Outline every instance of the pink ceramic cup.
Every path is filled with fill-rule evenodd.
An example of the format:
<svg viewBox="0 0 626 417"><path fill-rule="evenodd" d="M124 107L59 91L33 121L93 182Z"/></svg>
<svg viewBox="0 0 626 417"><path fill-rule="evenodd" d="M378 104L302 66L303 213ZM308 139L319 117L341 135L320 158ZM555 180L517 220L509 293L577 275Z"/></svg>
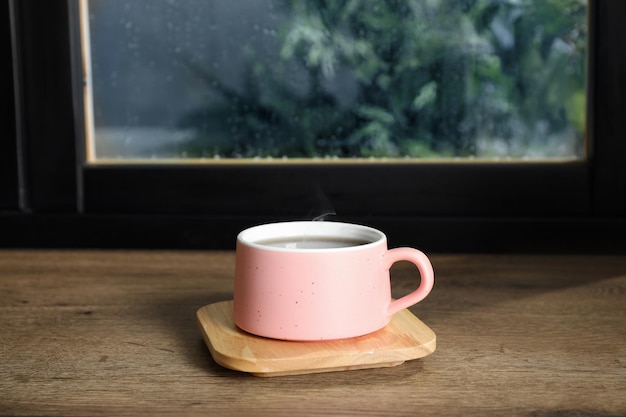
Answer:
<svg viewBox="0 0 626 417"><path fill-rule="evenodd" d="M267 224L246 229L239 234L237 240L234 291L234 320L237 326L252 334L277 339L307 341L331 340L361 336L378 330L387 325L393 314L422 300L428 295L434 285L434 274L430 261L422 252L411 248L388 249L386 236L380 231L366 226L337 222L305 221ZM418 267L421 280L416 290L396 300L392 300L389 269L396 261L410 261Z"/></svg>

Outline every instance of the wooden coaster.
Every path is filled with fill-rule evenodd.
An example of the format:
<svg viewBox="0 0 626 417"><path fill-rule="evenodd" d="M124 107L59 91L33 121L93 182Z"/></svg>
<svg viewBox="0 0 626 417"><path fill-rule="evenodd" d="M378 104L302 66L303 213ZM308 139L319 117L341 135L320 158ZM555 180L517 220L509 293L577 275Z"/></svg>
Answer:
<svg viewBox="0 0 626 417"><path fill-rule="evenodd" d="M389 324L384 328L368 335L342 340L318 342L298 342L277 340L256 336L241 330L234 324L232 301L224 301L202 307L197 312L197 319L205 341L215 362L227 368L265 377L384 367L400 365L406 361L423 357L433 353L436 348L436 334L408 310L404 310L395 314Z"/></svg>

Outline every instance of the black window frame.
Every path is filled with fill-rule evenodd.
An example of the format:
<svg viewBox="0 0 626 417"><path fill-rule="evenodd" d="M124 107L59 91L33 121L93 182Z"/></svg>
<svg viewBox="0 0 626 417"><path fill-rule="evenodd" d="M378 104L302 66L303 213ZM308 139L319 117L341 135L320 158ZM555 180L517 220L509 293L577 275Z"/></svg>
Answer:
<svg viewBox="0 0 626 417"><path fill-rule="evenodd" d="M82 59L77 23L78 9L76 0L9 0L2 18L10 23L11 39L2 43L2 53L8 57L12 78L9 86L7 120L14 120L0 146L3 177L0 204L0 246L51 247L198 248L232 249L236 233L246 226L271 221L309 218L319 210L321 192L337 212L336 219L367 224L384 229L393 245L413 245L428 251L503 252L582 251L623 252L626 245L626 142L622 139L626 117L622 116L626 94L626 30L620 20L626 17L626 3L619 0L591 0L589 15L588 158L584 161L555 163L521 162L402 163L391 165L375 162L316 164L265 163L247 164L87 164L84 146Z"/></svg>

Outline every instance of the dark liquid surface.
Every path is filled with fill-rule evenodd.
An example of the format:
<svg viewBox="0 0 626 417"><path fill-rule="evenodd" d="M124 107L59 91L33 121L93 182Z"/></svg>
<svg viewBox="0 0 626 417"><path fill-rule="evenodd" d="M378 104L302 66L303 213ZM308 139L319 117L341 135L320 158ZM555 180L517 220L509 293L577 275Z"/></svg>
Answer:
<svg viewBox="0 0 626 417"><path fill-rule="evenodd" d="M325 249L350 247L364 245L372 242L360 239L356 239L337 237L308 237L296 238L291 237L287 238L276 238L256 241L255 243L267 246L281 248L306 249Z"/></svg>

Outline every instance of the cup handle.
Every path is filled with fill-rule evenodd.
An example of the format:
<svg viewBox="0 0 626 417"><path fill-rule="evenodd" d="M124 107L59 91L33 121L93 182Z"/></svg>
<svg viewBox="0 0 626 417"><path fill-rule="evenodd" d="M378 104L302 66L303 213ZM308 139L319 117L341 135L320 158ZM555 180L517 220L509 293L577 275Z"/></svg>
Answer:
<svg viewBox="0 0 626 417"><path fill-rule="evenodd" d="M399 261L408 261L414 264L419 270L421 281L419 287L412 292L398 299L392 301L387 309L390 316L401 310L409 307L423 300L429 294L433 287L434 283L434 273L431 262L426 255L417 249L403 247L388 250L383 257L385 269L389 270L393 264Z"/></svg>

